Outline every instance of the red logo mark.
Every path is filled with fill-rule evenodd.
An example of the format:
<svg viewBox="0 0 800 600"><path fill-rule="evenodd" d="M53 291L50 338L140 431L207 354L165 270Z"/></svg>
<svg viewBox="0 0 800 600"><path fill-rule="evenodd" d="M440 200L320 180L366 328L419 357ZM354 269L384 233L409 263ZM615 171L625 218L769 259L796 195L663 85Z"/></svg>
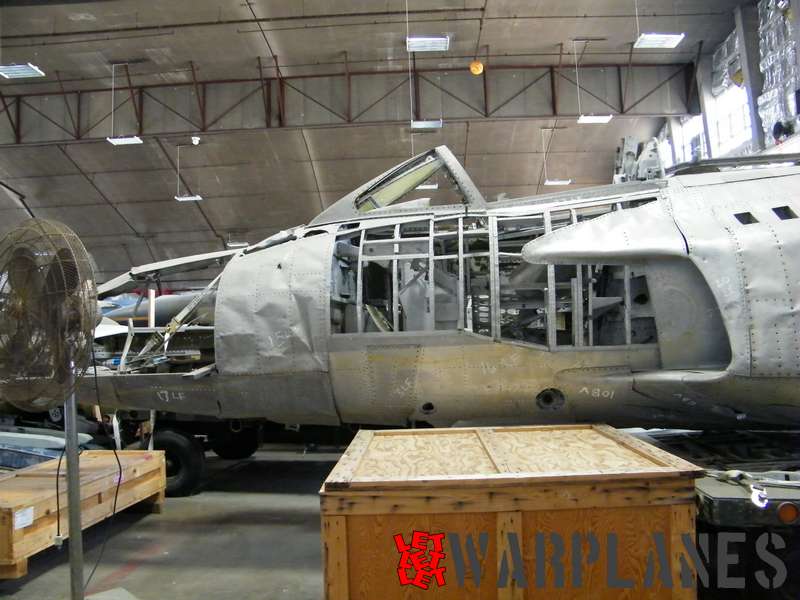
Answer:
<svg viewBox="0 0 800 600"><path fill-rule="evenodd" d="M402 586L412 585L424 590L428 589L432 580L435 580L439 587L443 587L445 583L444 573L446 568L438 565L446 556L443 550L444 533L433 534L414 530L410 543L406 543L402 534L395 534L394 540L397 550L401 555L397 571L400 583Z"/></svg>

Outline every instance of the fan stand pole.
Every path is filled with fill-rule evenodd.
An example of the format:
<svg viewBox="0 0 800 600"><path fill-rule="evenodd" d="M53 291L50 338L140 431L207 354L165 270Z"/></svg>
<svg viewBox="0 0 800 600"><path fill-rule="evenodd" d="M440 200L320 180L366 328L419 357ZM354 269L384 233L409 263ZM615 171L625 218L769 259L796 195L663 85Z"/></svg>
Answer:
<svg viewBox="0 0 800 600"><path fill-rule="evenodd" d="M81 504L77 418L76 398L74 388L74 363L70 360L69 372L71 380L70 391L65 404L65 425L67 474L69 550L71 600L84 600L84 570L81 517Z"/></svg>

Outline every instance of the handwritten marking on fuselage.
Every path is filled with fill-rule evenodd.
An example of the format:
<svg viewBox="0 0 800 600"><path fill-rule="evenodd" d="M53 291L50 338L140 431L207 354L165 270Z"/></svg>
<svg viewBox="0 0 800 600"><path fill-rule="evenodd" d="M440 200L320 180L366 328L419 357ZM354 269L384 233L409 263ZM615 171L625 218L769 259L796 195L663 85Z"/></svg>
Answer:
<svg viewBox="0 0 800 600"><path fill-rule="evenodd" d="M591 388L585 386L581 388L580 393L587 395L594 398L600 398L613 399L615 395L615 390L605 389L597 387Z"/></svg>
<svg viewBox="0 0 800 600"><path fill-rule="evenodd" d="M186 398L185 392L179 391L160 390L156 392L156 396L159 401L167 403L172 402L183 402Z"/></svg>

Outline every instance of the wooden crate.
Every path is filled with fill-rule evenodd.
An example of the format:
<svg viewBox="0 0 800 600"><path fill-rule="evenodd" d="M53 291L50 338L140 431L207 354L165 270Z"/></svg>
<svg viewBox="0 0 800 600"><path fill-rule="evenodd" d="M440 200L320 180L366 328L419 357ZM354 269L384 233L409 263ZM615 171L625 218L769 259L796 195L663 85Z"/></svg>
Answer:
<svg viewBox="0 0 800 600"><path fill-rule="evenodd" d="M0 476L0 579L10 579L24 576L27 572L27 562L29 557L53 545L57 530L56 474L59 460L52 460ZM119 488L116 508L118 512L137 503L146 502L151 510L159 510L164 500L166 477L164 454L160 451L119 451L118 455L123 468L122 482ZM119 467L112 451L82 451L80 462L82 524L84 529L111 516L118 479ZM66 462L64 458L61 465L59 484L60 530L65 537L69 533L67 508Z"/></svg>
<svg viewBox="0 0 800 600"><path fill-rule="evenodd" d="M681 586L682 534L695 538L695 479L702 472L698 467L607 426L568 426L360 431L320 490L325 577L325 596L328 600L365 599L524 599L528 598L573 599L695 599L695 586ZM408 544L414 531L444 534L445 586L432 580L428 590L401 584L398 572L401 558L393 537L399 533ZM613 564L609 533L616 537L618 577L633 582L632 590L614 587L625 582L609 580L608 565ZM653 551L655 581L646 586L647 553ZM551 561L559 539L565 544L563 559L554 565ZM590 532L600 545L590 565ZM507 577L503 588L504 562L507 574L523 572L526 579ZM558 564L563 566L564 587L557 587ZM468 534L472 536L474 562L470 562ZM674 581L671 590L661 576ZM476 585L475 573L481 574L481 585ZM663 543L658 549L655 541L659 536ZM403 571L410 578L417 571Z"/></svg>

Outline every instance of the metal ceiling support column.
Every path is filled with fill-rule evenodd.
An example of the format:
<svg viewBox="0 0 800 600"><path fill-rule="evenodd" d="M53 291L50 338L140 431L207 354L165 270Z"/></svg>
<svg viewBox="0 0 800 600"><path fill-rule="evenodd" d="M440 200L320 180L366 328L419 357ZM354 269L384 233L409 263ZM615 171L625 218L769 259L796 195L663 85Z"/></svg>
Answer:
<svg viewBox="0 0 800 600"><path fill-rule="evenodd" d="M69 119L75 132L76 139L79 138L79 134L75 119L69 102L69 96L65 92L63 85L63 82L61 78L58 70L56 70L55 73L62 95Z"/></svg>
<svg viewBox="0 0 800 600"><path fill-rule="evenodd" d="M59 123L51 117L29 103L25 102L25 106L32 111L37 114L50 123L68 135L74 138L74 131L72 131L66 127Z"/></svg>
<svg viewBox="0 0 800 600"><path fill-rule="evenodd" d="M205 82L201 85L199 84L196 73L196 69L193 61L190 61L192 80L200 114L201 130L205 132L207 128L206 113L205 90Z"/></svg>
<svg viewBox="0 0 800 600"><path fill-rule="evenodd" d="M627 73L625 80L624 90L622 87L622 79L621 70L619 71L621 95L621 114L623 114L627 111L626 104L630 83L633 73L632 64L633 54L635 45L632 41L630 45L628 60Z"/></svg>
<svg viewBox="0 0 800 600"><path fill-rule="evenodd" d="M358 121L359 118L365 114L371 109L387 98L396 91L402 87L408 84L409 80L407 76L406 78L401 81L379 97L379 98L363 109L356 115L353 117L353 121Z"/></svg>
<svg viewBox="0 0 800 600"><path fill-rule="evenodd" d="M347 51L344 51L345 74L346 88L346 121L350 124L352 121L352 95L351 76L349 66L348 55Z"/></svg>
<svg viewBox="0 0 800 600"><path fill-rule="evenodd" d="M16 143L21 144L22 140L21 131L22 133L21 124L21 117L22 119L21 110L22 99L18 96L16 100L15 111L15 116L16 128L15 133Z"/></svg>
<svg viewBox="0 0 800 600"><path fill-rule="evenodd" d="M139 123L138 135L142 135L144 131L144 117L145 119L144 110L144 90L140 87L138 90L138 101L141 119Z"/></svg>
<svg viewBox="0 0 800 600"><path fill-rule="evenodd" d="M698 47L691 75L690 75L686 98L687 98L687 109L691 110L695 93L697 86L698 79L697 79L700 62L702 56L703 42L702 40L698 43ZM698 99L698 108L699 106L699 97Z"/></svg>
<svg viewBox="0 0 800 600"><path fill-rule="evenodd" d="M714 153L711 145L709 121L708 117L709 111L713 105L713 98L710 93L712 77L712 56L703 56L698 64L696 69L697 87L700 100L700 105L704 132L705 146L707 150L708 158L714 158Z"/></svg>
<svg viewBox="0 0 800 600"><path fill-rule="evenodd" d="M414 120L421 120L421 114L420 89L419 76L416 64L416 54L412 52L412 77L414 89Z"/></svg>
<svg viewBox="0 0 800 600"><path fill-rule="evenodd" d="M16 108L17 120L11 115L10 108L4 95L0 91L0 102L2 100L3 110L6 114L15 137L16 142L17 144L21 143L18 124L19 106L20 97L16 97Z"/></svg>
<svg viewBox="0 0 800 600"><path fill-rule="evenodd" d="M216 117L206 124L206 130L207 130L213 127L222 119L247 100L252 96L259 92L261 88L260 86L254 88L248 93L241 97L230 106L217 115Z"/></svg>
<svg viewBox="0 0 800 600"><path fill-rule="evenodd" d="M619 108L611 104L605 99L599 96L586 88L585 84L582 83L580 88L581 94L586 94L594 98L612 111L616 112ZM573 85L577 86L576 82L562 72L558 72L560 77ZM594 67L594 65L582 67L581 69L585 71Z"/></svg>
<svg viewBox="0 0 800 600"><path fill-rule="evenodd" d="M758 108L758 97L762 94L764 81L760 68L759 15L757 5L738 5L734 12L736 27L736 34L738 41L745 87L747 94L752 134L751 140L754 151L765 149L765 134L764 129ZM769 127L773 126L770 122Z"/></svg>
<svg viewBox="0 0 800 600"><path fill-rule="evenodd" d="M559 59L557 69L551 67L550 75L551 91L551 100L553 116L558 116L558 99L559 95L558 90L558 79L556 76L560 71L563 65L563 49L564 45L562 41L559 45Z"/></svg>
<svg viewBox="0 0 800 600"><path fill-rule="evenodd" d="M271 126L271 85L269 80L265 80L263 76L263 67L261 57L257 56L259 78L262 94L262 99L264 107L265 127L270 128Z"/></svg>
<svg viewBox="0 0 800 600"><path fill-rule="evenodd" d="M483 79L484 105L484 116L489 118L490 112L490 98L488 77L489 59L489 47L487 44L486 49L486 59L484 63L484 67L482 75Z"/></svg>
<svg viewBox="0 0 800 600"><path fill-rule="evenodd" d="M675 72L666 79L658 84L653 88L638 99L632 104L626 108L625 112L630 111L651 96L661 88L686 71L688 64L679 70Z"/></svg>
<svg viewBox="0 0 800 600"><path fill-rule="evenodd" d="M320 101L304 91L295 86L290 83L286 82L285 85L305 98L309 100L322 108L336 117L340 119L344 122L348 122L346 116L341 114Z"/></svg>
<svg viewBox="0 0 800 600"><path fill-rule="evenodd" d="M281 74L278 61L278 55L273 55L276 72L276 76L278 81L278 99L279 124L282 128L286 125L285 112L285 88L284 79Z"/></svg>
<svg viewBox="0 0 800 600"><path fill-rule="evenodd" d="M76 94L76 139L80 140L82 135L81 130L81 126L82 122L81 118L82 100L82 94L79 90Z"/></svg>
<svg viewBox="0 0 800 600"><path fill-rule="evenodd" d="M428 78L423 75L419 75L418 78L425 81L442 92L473 111L480 115L483 115L483 111L479 108L472 105L468 102L452 92L444 88L444 87Z"/></svg>
<svg viewBox="0 0 800 600"><path fill-rule="evenodd" d="M544 71L541 75L532 81L525 85L522 89L518 91L509 98L496 107L491 111L489 116L493 115L512 101L542 80L544 77L548 75L549 71Z"/></svg>
<svg viewBox="0 0 800 600"><path fill-rule="evenodd" d="M141 109L137 101L133 86L132 85L128 64L126 62L124 65L131 102L133 106L134 112L137 122L137 130L140 135L143 130L143 121Z"/></svg>

